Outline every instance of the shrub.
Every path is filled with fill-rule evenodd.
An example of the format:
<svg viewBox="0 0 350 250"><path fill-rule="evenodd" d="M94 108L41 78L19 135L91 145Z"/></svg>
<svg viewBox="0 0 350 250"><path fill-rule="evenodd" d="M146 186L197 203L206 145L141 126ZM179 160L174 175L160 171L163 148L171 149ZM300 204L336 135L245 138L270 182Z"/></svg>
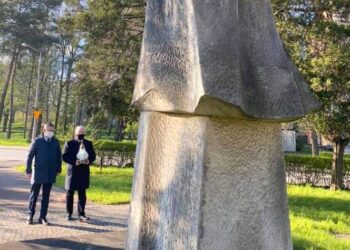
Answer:
<svg viewBox="0 0 350 250"><path fill-rule="evenodd" d="M332 164L332 160L331 156L326 155L326 156L321 155L316 157L310 155L292 154L285 154L285 160L287 164L299 165L297 166L302 167L303 167L307 169L330 170ZM350 159L346 158L344 158L344 170L346 171L350 171Z"/></svg>
<svg viewBox="0 0 350 250"><path fill-rule="evenodd" d="M97 140L94 144L95 150L100 162L100 167L107 165L117 166L120 167L133 166L136 148L136 143L133 141L128 141L118 142L111 140Z"/></svg>
<svg viewBox="0 0 350 250"><path fill-rule="evenodd" d="M294 154L285 154L286 170L287 183L291 184L309 184L315 186L330 187L331 175L332 158L327 154L324 156L320 156L314 157L310 155ZM350 188L350 158L344 158L344 172L343 185L346 190Z"/></svg>
<svg viewBox="0 0 350 250"><path fill-rule="evenodd" d="M324 157L328 157L332 158L333 156L333 152L332 152L323 151L319 152L319 155ZM344 154L344 159L350 159L350 154Z"/></svg>
<svg viewBox="0 0 350 250"><path fill-rule="evenodd" d="M136 150L136 144L132 141L126 141L118 142L111 140L104 140L100 139L102 140L97 140L94 144L95 149L98 150L106 152L118 151L129 152L135 152Z"/></svg>

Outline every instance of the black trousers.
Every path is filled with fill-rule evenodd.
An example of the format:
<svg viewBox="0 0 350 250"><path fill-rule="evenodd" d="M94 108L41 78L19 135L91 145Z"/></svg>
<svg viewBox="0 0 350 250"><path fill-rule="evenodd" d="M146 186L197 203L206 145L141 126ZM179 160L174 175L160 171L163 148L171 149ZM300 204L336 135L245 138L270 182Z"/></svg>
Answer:
<svg viewBox="0 0 350 250"><path fill-rule="evenodd" d="M85 216L86 195L86 189L80 189L82 190L78 190L78 215L81 216ZM72 213L73 215L73 210L74 196L75 190L67 190L66 195L66 212L71 215Z"/></svg>
<svg viewBox="0 0 350 250"><path fill-rule="evenodd" d="M47 213L49 204L49 198L51 189L53 184L52 183L49 183L45 184L32 184L30 194L29 201L28 214L32 216L34 216L35 212L35 210L37 199L42 185L42 196L41 205L40 218L46 218Z"/></svg>

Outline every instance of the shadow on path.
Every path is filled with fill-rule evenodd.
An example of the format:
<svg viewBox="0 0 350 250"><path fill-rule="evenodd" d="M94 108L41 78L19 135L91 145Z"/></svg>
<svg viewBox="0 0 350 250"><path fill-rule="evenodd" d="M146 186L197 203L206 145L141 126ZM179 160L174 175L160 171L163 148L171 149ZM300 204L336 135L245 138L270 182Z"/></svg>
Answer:
<svg viewBox="0 0 350 250"><path fill-rule="evenodd" d="M113 249L116 250L121 250L125 248L124 243L127 233L126 231L116 231L112 232L95 234L86 234L74 237L49 238L43 239L28 240L19 242L11 242L3 244L0 244L0 249L22 249L20 250L49 249L68 249L74 250L78 249L85 250L96 250L94 249L109 250Z"/></svg>
<svg viewBox="0 0 350 250"><path fill-rule="evenodd" d="M121 248L115 248L104 246L95 245L87 243L82 243L70 240L61 239L57 239L53 238L55 239L43 239L27 241L24 242L30 245L39 245L49 247L52 249L52 247L56 248L73 249L73 250L80 249L107 249L105 250L114 249L123 249Z"/></svg>

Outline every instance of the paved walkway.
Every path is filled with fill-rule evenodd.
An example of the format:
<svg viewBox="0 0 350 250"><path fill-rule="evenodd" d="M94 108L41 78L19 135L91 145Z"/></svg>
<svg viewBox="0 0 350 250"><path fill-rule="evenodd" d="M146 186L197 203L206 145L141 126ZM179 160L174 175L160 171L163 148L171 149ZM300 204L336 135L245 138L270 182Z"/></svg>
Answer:
<svg viewBox="0 0 350 250"><path fill-rule="evenodd" d="M91 219L89 223L83 223L77 220L73 221L65 221L65 194L63 189L53 188L51 193L49 211L47 218L51 224L50 226L44 226L39 224L29 225L25 224L27 203L30 185L29 180L22 174L16 171L15 166L24 163L26 150L20 149L12 149L0 147L0 249L118 249L122 248L127 226L127 217L129 206L125 205L116 206L112 205L100 205L87 201L86 212ZM40 210L40 200L38 199L36 215L35 221Z"/></svg>

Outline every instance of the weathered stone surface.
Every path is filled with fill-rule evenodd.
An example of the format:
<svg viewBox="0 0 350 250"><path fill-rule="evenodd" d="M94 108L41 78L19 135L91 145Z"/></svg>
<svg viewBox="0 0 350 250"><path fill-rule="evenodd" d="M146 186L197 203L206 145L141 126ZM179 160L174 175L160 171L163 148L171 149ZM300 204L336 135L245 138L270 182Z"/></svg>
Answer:
<svg viewBox="0 0 350 250"><path fill-rule="evenodd" d="M317 108L319 104L311 93L309 88L287 54L276 30L269 0L233 0L227 1L219 0L148 0L143 43L138 73L132 102L143 110L161 111L176 113L189 113L219 116L244 117L259 119L290 120L304 116L308 112Z"/></svg>
<svg viewBox="0 0 350 250"><path fill-rule="evenodd" d="M283 155L281 151L280 128L278 123L198 116L193 116L152 112L142 112L140 122L128 233L127 249L281 249L292 249L289 225Z"/></svg>

